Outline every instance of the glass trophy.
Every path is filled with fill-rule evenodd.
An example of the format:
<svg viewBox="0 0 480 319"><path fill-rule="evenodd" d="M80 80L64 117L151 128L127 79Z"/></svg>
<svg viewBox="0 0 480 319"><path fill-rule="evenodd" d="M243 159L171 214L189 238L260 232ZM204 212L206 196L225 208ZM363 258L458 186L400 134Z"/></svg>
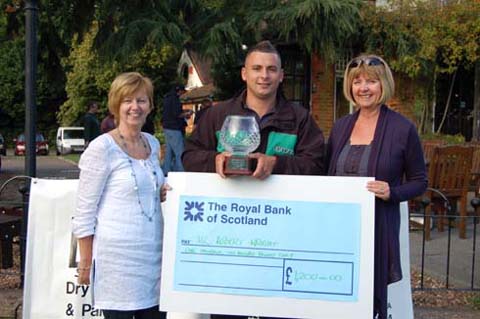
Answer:
<svg viewBox="0 0 480 319"><path fill-rule="evenodd" d="M243 116L231 115L226 117L220 133L220 141L227 152L228 150L232 155L226 159L224 173L228 175L250 175L253 173L254 169L252 161L248 156L248 154L255 150L260 144L260 133L258 124L254 116Z"/></svg>

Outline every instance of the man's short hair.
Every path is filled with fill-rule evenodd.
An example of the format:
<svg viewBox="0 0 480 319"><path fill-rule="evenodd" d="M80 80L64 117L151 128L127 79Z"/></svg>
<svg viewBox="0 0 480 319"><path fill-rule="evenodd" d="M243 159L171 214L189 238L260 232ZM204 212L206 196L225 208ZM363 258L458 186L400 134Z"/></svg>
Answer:
<svg viewBox="0 0 480 319"><path fill-rule="evenodd" d="M87 105L87 111L91 110L96 104L98 107L98 102L96 101L91 100L93 101L89 101Z"/></svg>
<svg viewBox="0 0 480 319"><path fill-rule="evenodd" d="M185 91L185 86L181 84L175 86L175 91L177 92L181 91Z"/></svg>
<svg viewBox="0 0 480 319"><path fill-rule="evenodd" d="M246 54L245 59L246 60L251 53L255 52L270 53L275 54L278 56L281 66L281 58L280 54L273 44L269 41L268 40L264 40L249 48Z"/></svg>

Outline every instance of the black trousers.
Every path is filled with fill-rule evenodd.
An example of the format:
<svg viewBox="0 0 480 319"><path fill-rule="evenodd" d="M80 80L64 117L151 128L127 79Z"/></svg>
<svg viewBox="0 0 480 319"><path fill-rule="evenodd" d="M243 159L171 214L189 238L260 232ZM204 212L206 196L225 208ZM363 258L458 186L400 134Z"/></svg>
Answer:
<svg viewBox="0 0 480 319"><path fill-rule="evenodd" d="M150 308L137 310L128 311L116 310L102 310L105 319L134 319L132 318L139 319L166 319L166 312L160 312L158 305L157 305Z"/></svg>
<svg viewBox="0 0 480 319"><path fill-rule="evenodd" d="M212 314L211 314L211 319L247 319L249 316L228 315ZM281 318L271 317L265 317L263 316L258 318L263 319L279 319Z"/></svg>

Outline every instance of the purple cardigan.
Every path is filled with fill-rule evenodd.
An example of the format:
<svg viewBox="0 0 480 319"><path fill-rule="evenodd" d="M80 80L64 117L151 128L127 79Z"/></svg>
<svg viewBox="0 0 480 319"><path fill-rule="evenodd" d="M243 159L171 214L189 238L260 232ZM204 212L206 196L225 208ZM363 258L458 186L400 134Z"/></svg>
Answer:
<svg viewBox="0 0 480 319"><path fill-rule="evenodd" d="M401 115L391 110L386 106L382 104L375 133L368 165L368 176L374 176L376 180L387 181L390 187L390 199L386 201L376 198L375 205L375 237L374 282L375 308L380 311L380 318L386 318L387 294L387 284L401 280L402 274L400 260L400 254L399 235L400 223L399 202L411 199L424 193L428 184L422 147L414 124ZM335 169L340 152L349 139L355 123L359 115L358 111L337 120L331 132L327 149L328 175L336 175Z"/></svg>

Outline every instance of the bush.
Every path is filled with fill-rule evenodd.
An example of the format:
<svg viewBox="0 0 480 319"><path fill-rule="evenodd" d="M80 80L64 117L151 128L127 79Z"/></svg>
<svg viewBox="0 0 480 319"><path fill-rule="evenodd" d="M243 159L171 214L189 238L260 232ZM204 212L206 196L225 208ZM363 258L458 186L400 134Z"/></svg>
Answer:
<svg viewBox="0 0 480 319"><path fill-rule="evenodd" d="M442 140L446 142L447 144L452 145L462 144L465 143L465 138L464 136L460 134L453 135L445 134L428 133L421 135L421 140L427 141L428 140Z"/></svg>
<svg viewBox="0 0 480 319"><path fill-rule="evenodd" d="M163 130L161 131L157 131L155 132L155 136L159 141L161 145L165 145L165 136Z"/></svg>

